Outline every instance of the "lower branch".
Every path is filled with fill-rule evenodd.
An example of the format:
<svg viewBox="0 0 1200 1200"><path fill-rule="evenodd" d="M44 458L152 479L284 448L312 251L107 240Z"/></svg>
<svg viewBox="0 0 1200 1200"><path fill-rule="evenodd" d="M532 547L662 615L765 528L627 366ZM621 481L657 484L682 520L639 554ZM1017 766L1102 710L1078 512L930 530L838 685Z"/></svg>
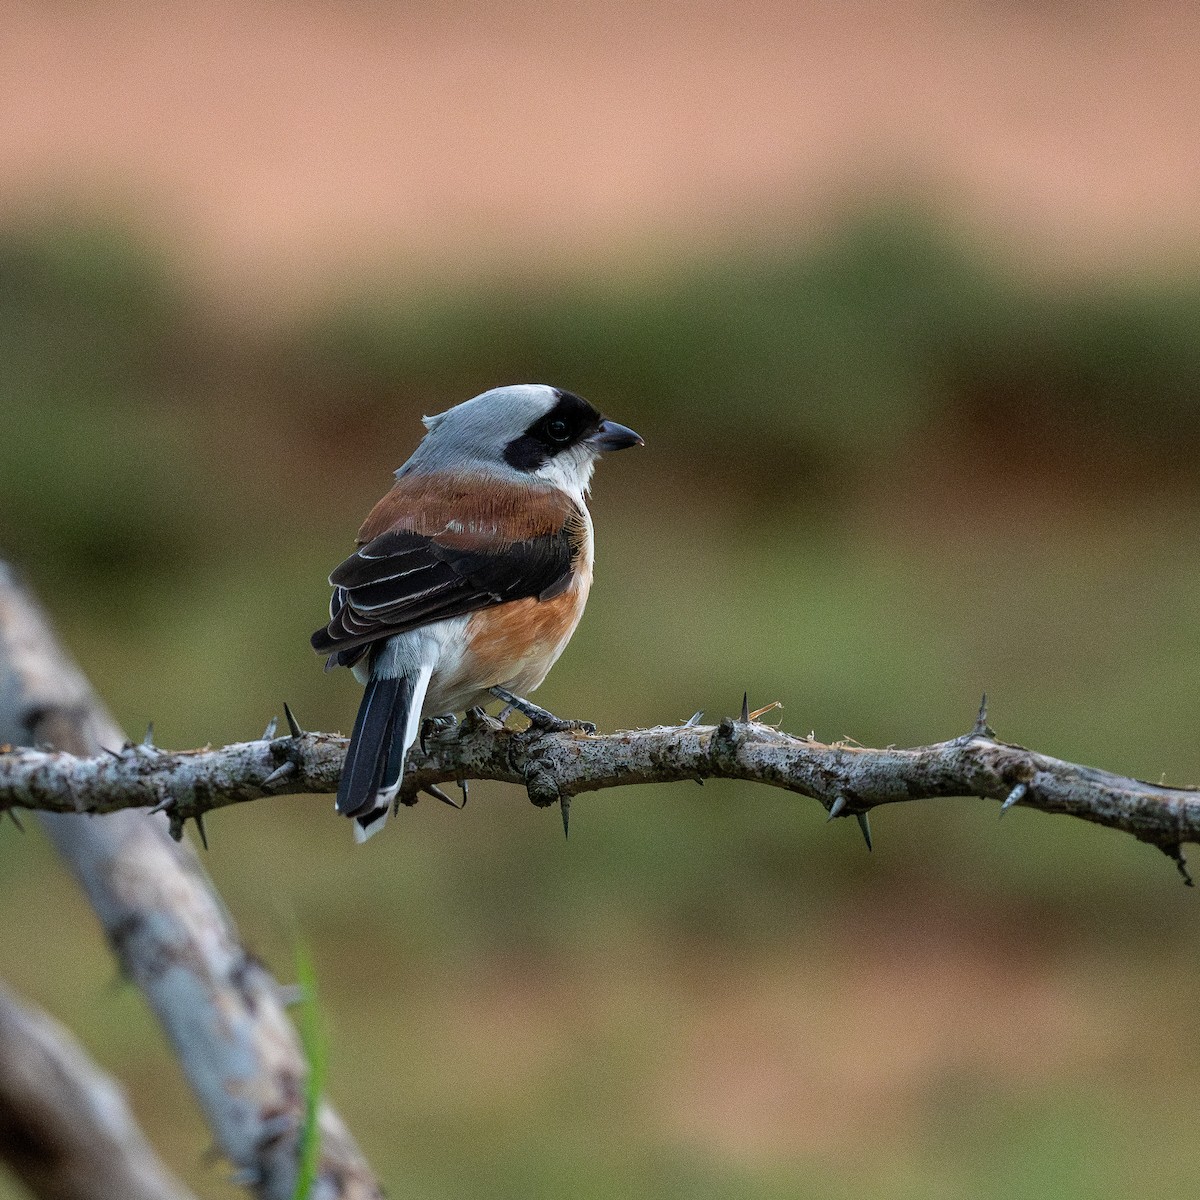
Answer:
<svg viewBox="0 0 1200 1200"><path fill-rule="evenodd" d="M201 1105L217 1146L233 1165L236 1180L263 1200L292 1200L306 1108L305 1081L309 1070L276 981L244 948L230 916L190 847L171 841L167 821L128 805L102 822L81 817L72 803L59 803L41 811L43 826L84 889L125 972L141 989L160 1022ZM124 738L80 671L59 644L32 596L0 561L0 742L49 743L93 758L57 755L59 763L113 761L104 748L121 746ZM321 1103L318 1116L322 1162L309 1200L377 1200L383 1194L359 1149L330 1104ZM46 758L36 749L0 754L2 761Z"/></svg>
<svg viewBox="0 0 1200 1200"><path fill-rule="evenodd" d="M400 798L406 804L441 784L480 779L520 784L537 806L561 804L565 819L572 796L616 786L724 778L758 782L819 800L831 817L860 816L881 805L940 797L973 796L1052 813L1068 815L1120 830L1163 850L1174 859L1187 879L1180 844L1200 841L1200 790L1158 785L1067 762L995 739L982 709L973 729L963 736L924 747L873 749L845 743L825 744L756 722L743 708L742 717L707 726L694 723L597 735L509 729L493 718L481 715L431 734L425 747L413 746ZM289 714L291 733L209 750L168 752L143 743L110 755L81 759L58 753L26 750L0 755L0 807L103 813L129 807L152 807L166 812L177 837L186 823L220 807L270 795L335 791L347 743L342 737L301 731Z"/></svg>
<svg viewBox="0 0 1200 1200"><path fill-rule="evenodd" d="M0 984L0 1157L38 1200L194 1200L193 1194L167 1172L136 1124L119 1086L101 1071L65 1029L47 1015L19 1002Z"/></svg>

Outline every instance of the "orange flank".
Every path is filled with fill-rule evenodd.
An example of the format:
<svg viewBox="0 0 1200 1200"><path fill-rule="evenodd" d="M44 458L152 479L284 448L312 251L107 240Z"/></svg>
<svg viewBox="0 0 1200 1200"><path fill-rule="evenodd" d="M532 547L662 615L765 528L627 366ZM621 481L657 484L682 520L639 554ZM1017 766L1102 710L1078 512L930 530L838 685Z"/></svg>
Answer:
<svg viewBox="0 0 1200 1200"><path fill-rule="evenodd" d="M471 616L466 630L467 652L461 669L475 678L485 678L521 694L531 691L540 684L565 647L581 618L590 588L590 573L579 573L570 587L554 598L542 601L529 597L480 611Z"/></svg>

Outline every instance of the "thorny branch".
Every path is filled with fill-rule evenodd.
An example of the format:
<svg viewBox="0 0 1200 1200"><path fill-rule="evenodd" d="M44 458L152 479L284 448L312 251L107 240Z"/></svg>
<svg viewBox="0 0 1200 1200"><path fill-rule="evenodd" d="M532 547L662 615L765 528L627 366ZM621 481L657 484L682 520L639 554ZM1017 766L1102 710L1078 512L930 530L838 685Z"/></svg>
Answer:
<svg viewBox="0 0 1200 1200"><path fill-rule="evenodd" d="M846 743L824 744L753 720L744 703L741 717L701 726L698 714L685 724L596 735L511 729L478 712L454 727L433 731L423 747L413 746L400 801L411 805L422 791L444 798L437 785L477 779L520 784L538 807L560 804L565 827L573 796L616 786L724 778L759 782L819 800L831 818L856 816L870 845L867 813L881 805L940 797L971 796L1000 801L1002 812L1015 805L1079 818L1126 832L1170 855L1189 884L1181 843L1200 841L1200 789L1158 785L1063 761L997 739L987 723L986 700L972 729L960 737L923 747L873 749ZM205 750L169 752L145 742L101 757L79 758L48 750L15 750L0 755L0 812L20 807L48 811L105 813L135 806L165 811L178 838L187 822L224 806L272 795L335 791L346 747L343 737L302 731L288 710L289 734L276 737L273 724L260 740Z"/></svg>

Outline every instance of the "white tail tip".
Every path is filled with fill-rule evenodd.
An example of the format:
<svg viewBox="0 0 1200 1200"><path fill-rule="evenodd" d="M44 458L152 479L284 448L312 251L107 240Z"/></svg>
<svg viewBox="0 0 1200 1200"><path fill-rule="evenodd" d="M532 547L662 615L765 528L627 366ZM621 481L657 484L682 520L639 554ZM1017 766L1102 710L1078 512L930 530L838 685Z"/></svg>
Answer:
<svg viewBox="0 0 1200 1200"><path fill-rule="evenodd" d="M385 827L390 804L374 810L370 815L372 819L365 825L357 817L353 819L353 830L356 843L361 845Z"/></svg>

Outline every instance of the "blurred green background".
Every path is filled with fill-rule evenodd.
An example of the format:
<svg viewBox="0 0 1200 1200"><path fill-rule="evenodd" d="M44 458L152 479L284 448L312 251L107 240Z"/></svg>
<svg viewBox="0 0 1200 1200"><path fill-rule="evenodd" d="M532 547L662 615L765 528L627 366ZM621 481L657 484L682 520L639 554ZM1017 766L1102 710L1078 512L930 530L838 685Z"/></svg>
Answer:
<svg viewBox="0 0 1200 1200"><path fill-rule="evenodd" d="M594 487L598 574L585 621L537 699L609 729L724 715L779 699L785 728L874 745L927 743L966 731L985 687L1000 737L1151 780L1199 782L1200 257L1148 258L1086 271L1048 271L1012 244L916 192L881 189L839 207L836 219L743 225L720 240L584 270L557 261L439 273L401 261L246 321L235 293L199 285L171 244L135 218L14 215L0 230L0 550L26 570L89 675L131 733L153 720L160 744L180 747L253 738L286 698L308 728L348 729L358 698L349 674L323 675L306 642L327 604L325 577L420 432L418 419L498 383L540 379L577 391L645 436L646 450L602 463ZM286 978L297 931L311 944L329 1024L331 1095L394 1196L440 1197L1112 1197L1185 1193L1198 1171L1197 900L1156 850L1080 823L968 800L880 809L869 856L852 821L826 825L819 805L748 785L621 789L575 801L569 845L555 813L534 810L515 789L476 784L464 813L425 801L359 849L325 797L278 798L210 818L208 866L252 948ZM151 1139L203 1198L231 1198L191 1098L137 994L120 983L88 911L39 834L0 825L0 947L5 978L65 1021L125 1084Z"/></svg>

